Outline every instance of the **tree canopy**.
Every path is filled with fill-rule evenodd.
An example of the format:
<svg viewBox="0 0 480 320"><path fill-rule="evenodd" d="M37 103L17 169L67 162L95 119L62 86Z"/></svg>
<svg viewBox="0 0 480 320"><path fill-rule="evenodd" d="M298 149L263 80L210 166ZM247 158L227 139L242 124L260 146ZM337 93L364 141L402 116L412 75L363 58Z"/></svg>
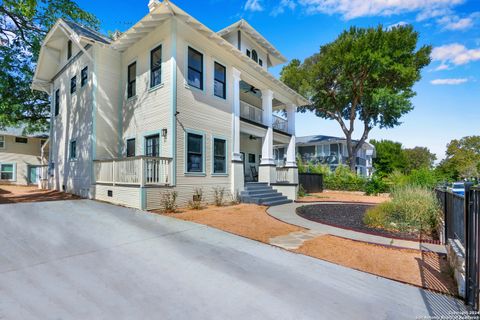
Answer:
<svg viewBox="0 0 480 320"><path fill-rule="evenodd" d="M319 117L337 121L346 136L350 167L354 171L356 153L361 147L374 127L391 128L400 124L400 118L413 109L411 99L415 94L412 87L421 77L420 70L430 63L431 46L423 46L417 49L418 35L410 25L385 29L381 26L374 28L362 28L352 27L341 34L336 40L321 47L319 52L301 62L297 60L293 60L281 70L281 80L311 100L312 104L300 107L300 112L312 111ZM360 120L363 124L363 131L358 142L354 143L352 138L355 128L355 120Z"/></svg>
<svg viewBox="0 0 480 320"><path fill-rule="evenodd" d="M370 140L370 143L375 146L376 156L373 160L373 166L377 175L381 177L384 177L394 172L395 171L404 172L407 162L405 155L402 148L402 144L400 142L396 142L389 140Z"/></svg>
<svg viewBox="0 0 480 320"><path fill-rule="evenodd" d="M2 0L0 6L0 128L11 127L24 127L25 132L46 131L50 114L49 96L44 92L32 91L30 87L42 41L48 31L55 23L57 19L62 18L81 23L94 29L98 29L100 21L93 15L83 10L73 0Z"/></svg>
<svg viewBox="0 0 480 320"><path fill-rule="evenodd" d="M438 170L450 177L454 179L480 177L480 136L468 136L466 137L452 140L447 146L446 157L439 165Z"/></svg>
<svg viewBox="0 0 480 320"><path fill-rule="evenodd" d="M432 169L434 165L435 160L437 159L435 154L431 153L427 147L420 147L416 146L418 147L404 149L403 151L406 162L405 167L405 173L408 174L414 170L425 169Z"/></svg>

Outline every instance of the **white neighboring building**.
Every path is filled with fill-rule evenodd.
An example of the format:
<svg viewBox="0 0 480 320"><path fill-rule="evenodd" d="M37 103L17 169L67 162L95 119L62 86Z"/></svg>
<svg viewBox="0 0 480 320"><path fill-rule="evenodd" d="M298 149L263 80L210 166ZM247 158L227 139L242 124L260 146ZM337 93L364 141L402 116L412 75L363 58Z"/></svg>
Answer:
<svg viewBox="0 0 480 320"><path fill-rule="evenodd" d="M150 1L148 14L128 30L113 40L75 23L59 20L48 34L43 42L32 87L49 93L52 99L50 187L79 195L143 209L158 209L163 191L177 190L180 205L192 199L194 188L201 186L209 201L214 187L222 187L234 194L243 190L246 181L266 182L294 200L298 183L295 155L295 114L297 106L307 104L307 100L271 75L267 69L287 61L276 49L244 20L238 22L218 32L214 32L169 1ZM279 169L275 164L273 152L275 145L287 145L287 164ZM279 117L274 114L286 110L286 117Z"/></svg>
<svg viewBox="0 0 480 320"><path fill-rule="evenodd" d="M297 137L296 141L297 149L297 154L301 157L304 162L311 162L325 164L329 166L333 172L339 164L346 165L348 160L348 152L345 138L320 135ZM369 177L373 174L373 159L375 156L375 146L365 142L361 148L357 153L356 160L356 166L357 174ZM355 139L353 142L356 143Z"/></svg>

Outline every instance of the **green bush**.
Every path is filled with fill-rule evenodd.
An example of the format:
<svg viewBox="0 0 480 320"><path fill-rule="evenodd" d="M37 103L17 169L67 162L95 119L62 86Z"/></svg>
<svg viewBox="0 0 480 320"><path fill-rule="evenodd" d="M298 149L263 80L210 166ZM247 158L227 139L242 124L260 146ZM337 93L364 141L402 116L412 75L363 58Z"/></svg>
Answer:
<svg viewBox="0 0 480 320"><path fill-rule="evenodd" d="M389 191L389 187L387 183L381 178L375 175L365 184L365 193L368 195L377 195L381 193L385 193Z"/></svg>
<svg viewBox="0 0 480 320"><path fill-rule="evenodd" d="M350 170L347 166L339 165L334 172L330 174L324 175L324 185L326 189L335 190L358 191L365 191L365 187L367 182L367 179L352 172Z"/></svg>
<svg viewBox="0 0 480 320"><path fill-rule="evenodd" d="M300 184L299 185L297 193L298 197L305 197L307 195L306 191L303 186L304 185Z"/></svg>
<svg viewBox="0 0 480 320"><path fill-rule="evenodd" d="M160 201L161 207L163 212L168 213L172 213L176 212L177 206L176 201L178 194L176 191L167 191L162 194L162 196Z"/></svg>
<svg viewBox="0 0 480 320"><path fill-rule="evenodd" d="M432 190L419 186L408 185L403 187L397 187L392 190L391 195L392 200L381 204L367 211L364 217L364 223L370 226L393 230L413 232L420 231L430 234L434 233L437 227L440 210L439 203Z"/></svg>
<svg viewBox="0 0 480 320"><path fill-rule="evenodd" d="M196 188L195 187L194 192L192 199L188 203L189 208L195 210L197 210L202 209L203 205L202 206L203 198L203 192L202 188Z"/></svg>

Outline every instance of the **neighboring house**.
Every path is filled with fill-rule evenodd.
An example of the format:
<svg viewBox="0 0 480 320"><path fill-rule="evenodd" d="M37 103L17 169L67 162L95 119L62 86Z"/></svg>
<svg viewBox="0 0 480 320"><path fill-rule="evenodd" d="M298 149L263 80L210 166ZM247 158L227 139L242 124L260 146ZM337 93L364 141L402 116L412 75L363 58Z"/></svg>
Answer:
<svg viewBox="0 0 480 320"><path fill-rule="evenodd" d="M307 104L307 100L271 75L267 70L287 60L262 36L243 20L215 33L169 1L150 1L148 14L128 30L113 40L80 25L60 19L48 33L42 45L32 87L47 92L52 98L50 182L52 187L79 195L143 209L158 208L163 193L168 190L177 190L179 203L183 204L192 199L195 188L202 188L207 200L211 200L213 187L222 187L234 194L243 190L246 181L266 182L285 194L291 199L295 199L298 180L295 156L295 114L297 106ZM273 152L275 145L287 145L287 166L276 168Z"/></svg>
<svg viewBox="0 0 480 320"><path fill-rule="evenodd" d="M297 137L296 141L297 149L297 153L304 162L309 162L327 164L333 172L339 164L347 165L348 155L346 140L345 138L319 135L313 136ZM369 177L373 174L373 166L372 162L375 155L375 146L365 142L357 153L356 160L356 169L358 174ZM354 140L355 144L358 141Z"/></svg>
<svg viewBox="0 0 480 320"><path fill-rule="evenodd" d="M7 184L26 185L33 184L38 185L43 175L46 176L43 169L48 165L48 136L44 135L27 136L21 135L21 130L9 129L5 131L0 131L0 184Z"/></svg>

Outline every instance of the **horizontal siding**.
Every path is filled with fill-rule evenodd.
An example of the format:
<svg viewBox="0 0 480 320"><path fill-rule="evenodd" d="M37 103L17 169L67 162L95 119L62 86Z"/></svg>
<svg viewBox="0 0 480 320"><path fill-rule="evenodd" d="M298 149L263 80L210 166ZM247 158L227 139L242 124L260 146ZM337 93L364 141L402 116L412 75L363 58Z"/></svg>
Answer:
<svg viewBox="0 0 480 320"><path fill-rule="evenodd" d="M15 181L6 181L0 180L0 184L9 184L28 185L28 167L33 164L34 166L42 164L39 156L20 154L14 153L0 152L0 163L15 164L16 168L16 172Z"/></svg>
<svg viewBox="0 0 480 320"><path fill-rule="evenodd" d="M114 186L105 185L101 185L97 184L92 187L93 197L94 199L111 203L125 206L140 209L141 207L141 203L140 188L136 187ZM112 197L108 197L108 190L111 190L113 192Z"/></svg>
<svg viewBox="0 0 480 320"><path fill-rule="evenodd" d="M41 141L47 138L43 138L27 137L28 140L26 144L20 143L15 142L15 136L8 135L4 135L0 134L0 136L4 137L5 144L5 148L0 148L0 155L3 153L9 153L22 155L41 156ZM44 149L45 153L45 157L48 158L48 145Z"/></svg>

